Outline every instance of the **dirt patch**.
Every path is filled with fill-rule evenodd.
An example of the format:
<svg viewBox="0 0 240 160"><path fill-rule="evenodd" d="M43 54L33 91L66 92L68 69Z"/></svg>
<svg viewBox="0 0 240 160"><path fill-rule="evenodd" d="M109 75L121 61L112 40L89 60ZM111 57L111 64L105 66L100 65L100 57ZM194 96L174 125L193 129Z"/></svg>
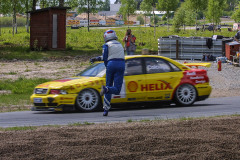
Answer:
<svg viewBox="0 0 240 160"><path fill-rule="evenodd" d="M128 160L137 159L173 159L177 160L182 159L223 159L227 160L240 159L240 152L239 148L240 138L240 131L239 127L240 121L240 117L224 117L220 118L214 118L193 120L177 121L161 121L145 122L119 123L87 125L74 127L67 126L61 127L41 127L36 130L20 131L0 131L0 154L2 159L89 159L94 159L98 160L103 159L113 160L120 159Z"/></svg>

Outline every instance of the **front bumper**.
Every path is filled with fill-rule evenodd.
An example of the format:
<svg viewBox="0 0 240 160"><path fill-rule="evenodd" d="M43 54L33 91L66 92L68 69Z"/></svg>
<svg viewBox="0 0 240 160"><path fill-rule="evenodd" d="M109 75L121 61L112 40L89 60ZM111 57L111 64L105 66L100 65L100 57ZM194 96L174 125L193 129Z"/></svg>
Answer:
<svg viewBox="0 0 240 160"><path fill-rule="evenodd" d="M33 111L53 111L57 112L68 111L75 111L75 106L73 105L59 105L61 106L53 107L37 107L35 106L30 109Z"/></svg>
<svg viewBox="0 0 240 160"><path fill-rule="evenodd" d="M63 111L66 105L67 106L74 106L77 95L78 94L74 94L58 95L41 95L33 94L30 98L32 103L34 104L34 107L32 107L32 110L37 111Z"/></svg>

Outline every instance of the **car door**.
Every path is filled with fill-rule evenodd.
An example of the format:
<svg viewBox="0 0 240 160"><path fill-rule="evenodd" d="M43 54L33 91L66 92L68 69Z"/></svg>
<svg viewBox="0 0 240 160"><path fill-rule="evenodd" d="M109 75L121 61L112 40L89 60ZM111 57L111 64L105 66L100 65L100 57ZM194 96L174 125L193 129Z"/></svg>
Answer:
<svg viewBox="0 0 240 160"><path fill-rule="evenodd" d="M146 92L143 92L141 88L146 83L145 78L143 67L143 58L133 58L125 61L125 72L124 81L126 92L127 101L129 102L144 101L146 100Z"/></svg>
<svg viewBox="0 0 240 160"><path fill-rule="evenodd" d="M164 100L170 100L174 90L177 85L179 84L182 77L182 73L180 69L178 68L173 64L161 58L152 57L146 58L145 59L146 79L146 83L142 89L142 91L148 92L147 93L147 101Z"/></svg>

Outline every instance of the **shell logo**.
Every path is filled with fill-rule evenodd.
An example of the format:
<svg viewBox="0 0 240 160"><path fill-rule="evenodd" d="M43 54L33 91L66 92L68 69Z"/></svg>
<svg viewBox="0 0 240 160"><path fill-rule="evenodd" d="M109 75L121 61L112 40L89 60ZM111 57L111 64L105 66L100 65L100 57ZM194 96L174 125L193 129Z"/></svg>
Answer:
<svg viewBox="0 0 240 160"><path fill-rule="evenodd" d="M138 84L134 81L131 81L129 82L127 87L130 92L136 92L138 88Z"/></svg>

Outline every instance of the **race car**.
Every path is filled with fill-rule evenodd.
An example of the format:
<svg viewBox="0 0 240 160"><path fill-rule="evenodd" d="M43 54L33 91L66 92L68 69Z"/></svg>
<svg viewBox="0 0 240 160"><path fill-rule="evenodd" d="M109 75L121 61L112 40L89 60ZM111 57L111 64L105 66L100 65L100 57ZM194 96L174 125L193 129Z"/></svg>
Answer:
<svg viewBox="0 0 240 160"><path fill-rule="evenodd" d="M207 75L207 71L205 69L191 68L187 66L209 66L210 63L202 63L192 64L190 63L182 64L176 61L166 57L154 55L135 55L133 56L125 56L125 73L122 88L119 95L112 95L112 99L111 104L122 104L140 102L158 102L165 101L172 102L180 106L190 106L196 101L204 100L209 97L212 88L209 83L209 79ZM106 69L103 62L96 62L80 73L73 77L50 81L39 85L35 87L34 92L30 99L34 106L31 110L40 111L64 111L70 109L84 111L94 111L102 108L103 97L100 96L101 86L106 84L105 76L106 74Z"/></svg>

